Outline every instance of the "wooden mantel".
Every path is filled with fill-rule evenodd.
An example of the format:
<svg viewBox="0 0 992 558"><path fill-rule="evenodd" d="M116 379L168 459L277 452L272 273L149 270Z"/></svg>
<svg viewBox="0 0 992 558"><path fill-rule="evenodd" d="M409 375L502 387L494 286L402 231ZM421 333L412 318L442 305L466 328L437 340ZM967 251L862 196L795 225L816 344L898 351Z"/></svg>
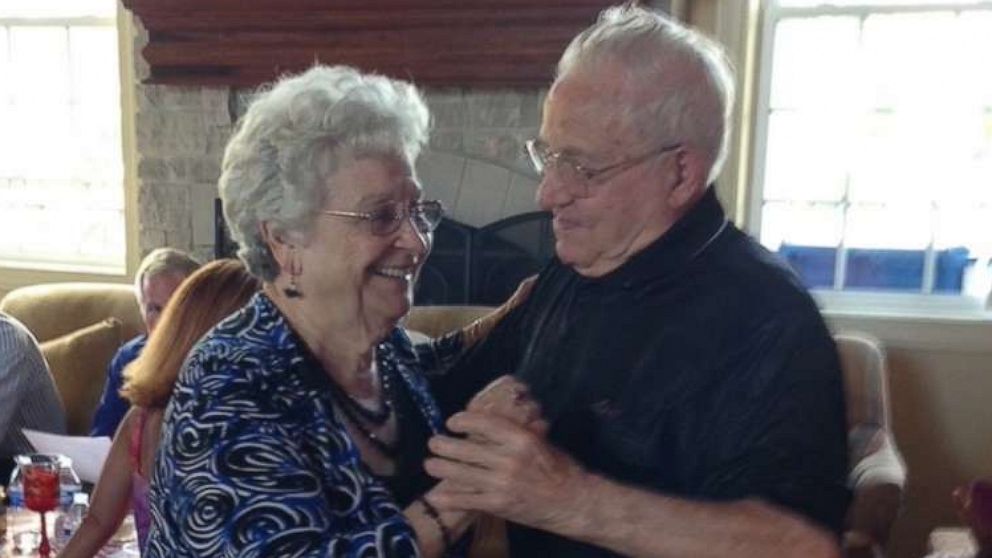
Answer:
<svg viewBox="0 0 992 558"><path fill-rule="evenodd" d="M317 61L328 64L344 64L414 81L420 85L488 87L547 85L553 75L555 63L572 36L595 20L598 11L618 0L123 0L125 6L135 13L149 33L149 41L142 54L150 66L149 83L250 87L264 83L283 73L301 71Z"/></svg>

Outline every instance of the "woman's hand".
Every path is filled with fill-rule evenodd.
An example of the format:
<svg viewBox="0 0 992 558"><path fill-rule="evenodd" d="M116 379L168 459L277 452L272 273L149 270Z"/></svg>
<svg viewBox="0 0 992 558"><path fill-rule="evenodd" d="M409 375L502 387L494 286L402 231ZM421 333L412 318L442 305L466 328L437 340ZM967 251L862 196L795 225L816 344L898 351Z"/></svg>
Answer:
<svg viewBox="0 0 992 558"><path fill-rule="evenodd" d="M531 397L528 386L513 376L506 375L498 378L477 394L467 405L466 411L480 412L503 417L541 437L546 434L548 427L547 422L543 419L540 404Z"/></svg>

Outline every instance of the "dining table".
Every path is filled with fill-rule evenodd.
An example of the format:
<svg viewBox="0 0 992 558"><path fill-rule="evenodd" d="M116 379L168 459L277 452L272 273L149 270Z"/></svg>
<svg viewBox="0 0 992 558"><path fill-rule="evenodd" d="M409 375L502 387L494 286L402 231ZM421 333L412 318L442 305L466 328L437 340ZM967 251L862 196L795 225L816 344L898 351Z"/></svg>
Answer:
<svg viewBox="0 0 992 558"><path fill-rule="evenodd" d="M41 522L39 513L23 508L7 508L6 513L6 531L0 538L0 557L6 558L21 557L40 557L38 550ZM120 527L96 556L100 558L124 558L140 556L133 516L129 513ZM56 536L55 529L56 518L60 512L49 512L46 516L46 524L53 557L62 549L66 541Z"/></svg>

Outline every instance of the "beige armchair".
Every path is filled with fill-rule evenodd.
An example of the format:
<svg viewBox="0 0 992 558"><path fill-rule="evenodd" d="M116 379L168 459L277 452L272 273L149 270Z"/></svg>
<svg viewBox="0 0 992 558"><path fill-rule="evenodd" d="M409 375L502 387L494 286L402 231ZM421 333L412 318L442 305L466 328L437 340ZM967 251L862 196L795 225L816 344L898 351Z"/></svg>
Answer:
<svg viewBox="0 0 992 558"><path fill-rule="evenodd" d="M87 435L90 429L92 417L105 383L107 366L121 344L142 332L144 327L131 285L104 283L58 283L23 287L10 292L0 302L0 309L22 322L36 337L55 380L66 413L68 433L76 435Z"/></svg>
<svg viewBox="0 0 992 558"><path fill-rule="evenodd" d="M891 428L888 398L888 374L885 354L878 341L863 334L837 334L835 338L843 369L847 412L850 470L848 483L853 492L853 498L847 517L844 544L846 555L850 557L883 557L892 525L900 510L907 473L904 462L896 446Z"/></svg>

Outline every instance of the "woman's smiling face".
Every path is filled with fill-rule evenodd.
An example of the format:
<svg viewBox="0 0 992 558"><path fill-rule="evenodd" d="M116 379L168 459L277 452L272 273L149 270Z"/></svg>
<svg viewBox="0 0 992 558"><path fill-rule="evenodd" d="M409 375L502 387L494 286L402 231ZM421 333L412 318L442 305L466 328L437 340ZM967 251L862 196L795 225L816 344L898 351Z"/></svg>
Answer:
<svg viewBox="0 0 992 558"><path fill-rule="evenodd" d="M302 272L298 286L308 299L345 319L356 320L378 336L385 336L409 310L412 304L414 283L431 248L432 234L418 231L407 214L395 232L383 235L373 234L370 221L338 215L318 214L306 244L298 251ZM322 210L364 213L372 213L386 205L399 203L405 210L422 198L422 190L416 180L412 166L405 157L392 155L375 155L356 158L345 158L337 170L328 179L329 194L325 200Z"/></svg>

